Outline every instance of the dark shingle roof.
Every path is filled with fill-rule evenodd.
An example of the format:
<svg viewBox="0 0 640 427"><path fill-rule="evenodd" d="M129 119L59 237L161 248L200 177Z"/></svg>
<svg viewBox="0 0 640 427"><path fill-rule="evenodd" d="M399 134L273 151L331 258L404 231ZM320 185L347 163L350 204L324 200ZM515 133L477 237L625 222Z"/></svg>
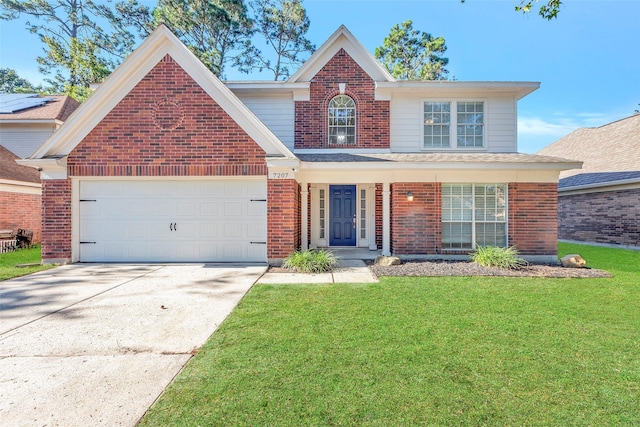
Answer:
<svg viewBox="0 0 640 427"><path fill-rule="evenodd" d="M628 171L626 172L603 172L587 173L569 176L560 180L558 187L561 190L575 187L592 186L600 184L614 185L622 181L634 180L640 183L640 171Z"/></svg>
<svg viewBox="0 0 640 427"><path fill-rule="evenodd" d="M3 146L0 146L0 179L28 182L35 183L40 183L40 173L35 168L27 166L20 165L15 162L15 160L20 158L14 154Z"/></svg>

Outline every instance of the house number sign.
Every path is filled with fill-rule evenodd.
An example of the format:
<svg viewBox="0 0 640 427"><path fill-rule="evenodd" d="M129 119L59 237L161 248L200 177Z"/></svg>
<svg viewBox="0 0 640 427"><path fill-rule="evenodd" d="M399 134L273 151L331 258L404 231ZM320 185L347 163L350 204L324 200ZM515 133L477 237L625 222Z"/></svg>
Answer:
<svg viewBox="0 0 640 427"><path fill-rule="evenodd" d="M271 171L269 174L269 178L272 179L291 179L294 177L292 172L285 172L287 171L281 172Z"/></svg>

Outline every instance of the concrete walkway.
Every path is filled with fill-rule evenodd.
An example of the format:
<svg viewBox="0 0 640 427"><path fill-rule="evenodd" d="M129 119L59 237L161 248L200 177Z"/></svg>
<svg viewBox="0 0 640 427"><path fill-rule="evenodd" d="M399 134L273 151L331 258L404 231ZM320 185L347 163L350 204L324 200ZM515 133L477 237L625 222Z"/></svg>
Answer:
<svg viewBox="0 0 640 427"><path fill-rule="evenodd" d="M74 264L0 283L0 426L134 426L192 356L206 341L265 270L267 266L255 266L220 264L160 265L114 265Z"/></svg>
<svg viewBox="0 0 640 427"><path fill-rule="evenodd" d="M312 283L324 284L331 283L374 283L378 281L376 277L371 272L363 260L355 259L340 259L338 268L334 269L332 273L321 273L315 274L299 273L277 272L267 272L258 280L257 284L290 284L303 283L307 284Z"/></svg>

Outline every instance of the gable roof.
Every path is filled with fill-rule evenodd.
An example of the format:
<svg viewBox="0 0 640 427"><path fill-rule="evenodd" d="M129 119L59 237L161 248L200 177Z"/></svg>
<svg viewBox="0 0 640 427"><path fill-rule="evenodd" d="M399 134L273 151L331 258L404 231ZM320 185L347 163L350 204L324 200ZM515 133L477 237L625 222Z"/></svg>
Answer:
<svg viewBox="0 0 640 427"><path fill-rule="evenodd" d="M9 113L4 113L0 114L0 123L7 122L45 121L58 121L63 122L76 110L81 103L66 95L62 95L48 96L44 97L36 94L26 95L26 98L33 98L45 101L30 108L23 109ZM5 97L6 94L0 96L0 100Z"/></svg>
<svg viewBox="0 0 640 427"><path fill-rule="evenodd" d="M289 158L295 158L293 154L241 101L190 52L166 26L160 25L107 79L69 118L62 127L47 140L28 160L66 157L89 133L166 55L171 56L189 75L269 156ZM29 161L22 161L24 165Z"/></svg>
<svg viewBox="0 0 640 427"><path fill-rule="evenodd" d="M310 81L340 49L344 49L355 62L375 81L396 81L393 77L371 54L353 35L344 25L341 25L317 51L291 76L287 82L292 83Z"/></svg>
<svg viewBox="0 0 640 427"><path fill-rule="evenodd" d="M20 158L14 154L3 146L0 146L0 179L36 183L40 183L40 173L34 168L17 164L15 160Z"/></svg>
<svg viewBox="0 0 640 427"><path fill-rule="evenodd" d="M539 151L538 154L570 158L583 161L582 170L573 170L563 172L560 177L564 178L582 173L621 172L640 171L640 113L596 128L580 128Z"/></svg>

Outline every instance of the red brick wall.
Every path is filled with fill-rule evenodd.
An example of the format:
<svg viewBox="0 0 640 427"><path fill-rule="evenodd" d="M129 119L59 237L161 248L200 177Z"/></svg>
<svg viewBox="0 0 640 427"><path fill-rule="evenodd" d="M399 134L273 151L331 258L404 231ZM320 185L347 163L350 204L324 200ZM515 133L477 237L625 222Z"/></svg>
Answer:
<svg viewBox="0 0 640 427"><path fill-rule="evenodd" d="M71 260L71 181L67 179L65 180L43 180L42 207L42 255L43 261L52 260Z"/></svg>
<svg viewBox="0 0 640 427"><path fill-rule="evenodd" d="M134 88L89 134L68 156L68 171L70 176L188 176L239 175L267 175L264 152L168 54Z"/></svg>
<svg viewBox="0 0 640 427"><path fill-rule="evenodd" d="M344 50L340 49L336 54L316 75L312 80L310 86L310 101L295 101L295 148L328 148L328 102L339 93L338 83L346 83L346 89L345 94L353 98L356 104L356 145L346 146L331 145L331 147L366 148L389 148L390 135L389 118L389 101L375 101L375 83L367 74Z"/></svg>
<svg viewBox="0 0 640 427"><path fill-rule="evenodd" d="M557 184L551 183L510 183L508 189L508 222L509 245L514 247L523 255L552 255L557 253L557 211L558 207L557 198Z"/></svg>
<svg viewBox="0 0 640 427"><path fill-rule="evenodd" d="M10 229L17 233L17 229L25 229L33 231L33 243L39 243L41 240L42 218L42 204L40 195L11 192L0 192L0 229Z"/></svg>
<svg viewBox="0 0 640 427"><path fill-rule="evenodd" d="M431 254L440 252L441 242L441 187L439 183L396 183L391 185L391 204L392 208L391 225L391 249L393 254ZM414 197L412 202L407 201L407 192L412 192Z"/></svg>
<svg viewBox="0 0 640 427"><path fill-rule="evenodd" d="M626 190L589 193L585 194L563 195L559 196L559 235L561 239L608 244L636 246L640 247L640 189L630 189Z"/></svg>
<svg viewBox="0 0 640 427"><path fill-rule="evenodd" d="M300 187L298 183L292 179L286 180L268 180L267 223L267 258L270 260L278 260L286 258L290 253L300 248Z"/></svg>

